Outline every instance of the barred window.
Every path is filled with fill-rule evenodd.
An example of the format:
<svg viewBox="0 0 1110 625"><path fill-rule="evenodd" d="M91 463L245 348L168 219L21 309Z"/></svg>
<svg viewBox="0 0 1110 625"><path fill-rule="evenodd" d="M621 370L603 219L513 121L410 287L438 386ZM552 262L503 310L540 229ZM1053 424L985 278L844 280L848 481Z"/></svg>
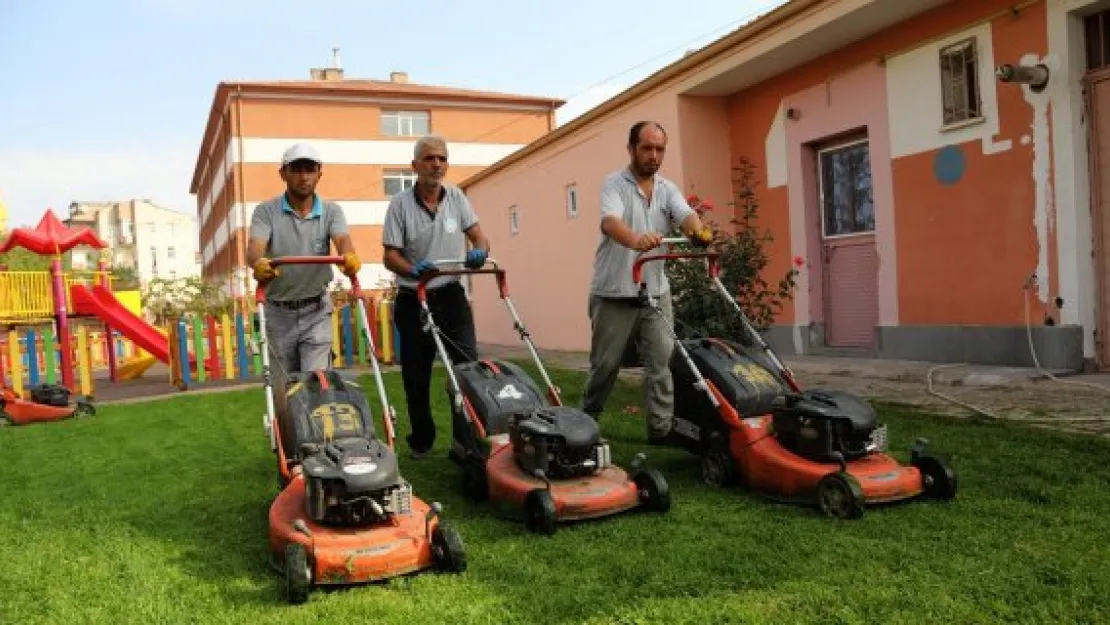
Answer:
<svg viewBox="0 0 1110 625"><path fill-rule="evenodd" d="M973 37L957 43L946 47L940 50L941 82L943 101L943 124L948 125L982 118L977 69L978 62L976 41Z"/></svg>

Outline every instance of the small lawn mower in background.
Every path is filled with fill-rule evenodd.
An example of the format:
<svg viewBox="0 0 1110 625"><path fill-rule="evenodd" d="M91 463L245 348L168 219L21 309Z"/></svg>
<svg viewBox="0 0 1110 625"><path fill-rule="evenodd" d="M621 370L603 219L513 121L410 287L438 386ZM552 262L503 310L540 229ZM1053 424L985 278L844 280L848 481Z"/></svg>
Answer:
<svg viewBox="0 0 1110 625"><path fill-rule="evenodd" d="M441 504L428 505L413 495L411 487L400 475L394 448L395 413L388 400L358 280L352 277L352 292L367 338L381 406L384 441L375 432L371 407L360 387L333 370L290 373L279 369L280 385L273 382L266 329L263 286L256 290L267 413L263 420L272 450L276 453L281 490L274 500L269 513L271 552L284 573L286 598L293 603L305 602L313 586L354 584L375 581L430 568L459 573L466 569L465 547L458 532L440 519ZM285 257L272 260L273 267L291 264L342 264L342 257Z"/></svg>
<svg viewBox="0 0 1110 625"><path fill-rule="evenodd" d="M0 425L24 425L96 415L91 397L79 396L71 399L71 392L65 386L47 383L33 386L26 390L29 398L22 398L12 389L0 386Z"/></svg>
<svg viewBox="0 0 1110 625"><path fill-rule="evenodd" d="M462 261L438 261L434 272L422 276L416 292L425 318L421 321L431 334L448 374L447 390L452 406L452 445L448 456L463 468L464 492L474 500L492 499L507 516L522 518L530 531L550 535L557 531L558 523L611 516L640 506L663 513L671 507L669 487L660 471L645 466L646 455L637 453L629 473L612 463L608 442L601 438L596 420L580 410L564 405L508 295L506 272L489 259L490 269L440 268L463 265ZM426 283L437 276L490 274L496 277L500 295L512 317L515 328L527 346L547 388L547 401L524 369L505 360L482 360L454 365L427 302Z"/></svg>
<svg viewBox="0 0 1110 625"><path fill-rule="evenodd" d="M872 406L863 398L838 390L802 390L789 370L759 334L721 280L718 252L674 252L641 256L634 262L633 277L646 304L662 315L657 299L648 295L641 271L645 262L702 258L711 284L738 313L749 339L760 353L738 342L716 338L679 339L670 319L668 324L677 346L670 365L675 385L675 423L670 440L701 457L703 481L722 486L737 481L777 501L818 505L827 516L844 519L860 518L866 506L920 497L948 500L956 496L957 475L942 458L925 452L927 441L919 438L912 447L910 466L904 466L887 453L886 425L880 424ZM683 238L664 238L664 245L685 243Z"/></svg>

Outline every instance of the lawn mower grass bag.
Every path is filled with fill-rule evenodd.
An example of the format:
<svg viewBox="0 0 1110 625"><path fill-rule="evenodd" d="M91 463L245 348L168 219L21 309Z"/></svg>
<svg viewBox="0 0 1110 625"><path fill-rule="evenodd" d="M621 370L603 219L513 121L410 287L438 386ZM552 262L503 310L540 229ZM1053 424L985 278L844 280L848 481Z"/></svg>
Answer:
<svg viewBox="0 0 1110 625"><path fill-rule="evenodd" d="M285 404L288 417L281 422L282 427L289 426L291 440L294 459L302 460L305 476L306 510L313 521L335 525L358 525L382 520L386 512L397 513L407 510L407 492L403 489L395 456L386 443L376 436L371 409L366 397L356 385L344 379L334 370L297 374L297 379L289 389Z"/></svg>
<svg viewBox="0 0 1110 625"><path fill-rule="evenodd" d="M486 360L455 365L455 373L464 397L472 407L487 436L507 433L510 416L515 413L529 413L547 404L544 397L530 376L516 364L500 360ZM465 413L460 413L453 408L453 418L454 440L464 442L467 449L474 449L476 441L476 434ZM450 384L447 380L448 396L451 396Z"/></svg>
<svg viewBox="0 0 1110 625"><path fill-rule="evenodd" d="M770 414L776 400L789 392L789 388L767 359L738 343L721 339L700 338L683 340L684 346L701 375L718 389L743 418ZM673 353L670 365L674 385L675 407L674 430L680 443L697 452L717 433L728 439L727 427L704 391L695 387L695 377L677 348Z"/></svg>

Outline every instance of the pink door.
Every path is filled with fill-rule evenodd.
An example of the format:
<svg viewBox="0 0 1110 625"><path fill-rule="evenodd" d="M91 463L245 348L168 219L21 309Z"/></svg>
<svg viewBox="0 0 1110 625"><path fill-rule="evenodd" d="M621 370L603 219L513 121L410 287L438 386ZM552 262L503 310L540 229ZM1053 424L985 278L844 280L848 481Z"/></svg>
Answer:
<svg viewBox="0 0 1110 625"><path fill-rule="evenodd" d="M825 342L830 347L872 347L878 319L878 263L874 233L875 225L868 143L864 140L824 149L818 152L821 217Z"/></svg>

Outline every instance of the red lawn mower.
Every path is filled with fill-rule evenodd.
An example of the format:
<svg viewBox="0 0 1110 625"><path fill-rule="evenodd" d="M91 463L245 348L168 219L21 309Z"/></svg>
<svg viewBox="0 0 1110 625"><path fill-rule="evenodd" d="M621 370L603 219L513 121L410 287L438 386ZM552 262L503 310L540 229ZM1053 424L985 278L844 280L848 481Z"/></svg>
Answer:
<svg viewBox="0 0 1110 625"><path fill-rule="evenodd" d="M28 389L29 399L20 397L14 390L6 387L0 387L0 425L24 425L84 417L95 415L95 410L90 397L76 397L71 403L71 392L64 386L53 384L39 384Z"/></svg>
<svg viewBox="0 0 1110 625"><path fill-rule="evenodd" d="M530 531L552 536L561 522L607 517L642 506L651 511L666 512L671 506L669 487L661 472L645 466L646 455L637 453L628 472L612 463L608 442L600 436L597 421L580 410L563 405L560 394L547 373L528 332L509 299L506 272L489 259L490 269L437 269L445 265L460 265L462 261L439 261L436 271L421 277L416 293L424 314L423 324L432 337L448 374L447 391L451 400L453 439L449 457L463 468L464 491L472 500L492 500L505 515L523 520ZM427 302L426 282L438 276L488 274L496 277L500 294L547 387L547 400L526 371L510 361L485 359L454 365Z"/></svg>
<svg viewBox="0 0 1110 625"><path fill-rule="evenodd" d="M351 278L352 292L365 331L381 406L384 441L374 430L372 408L358 384L331 370L290 373L278 370L282 383L275 385L271 374L264 305L265 293L260 285L256 292L267 411L263 423L277 460L280 491L272 503L269 514L271 553L285 576L285 592L290 603L303 603L314 586L352 584L376 581L433 567L448 572L463 572L466 567L465 547L457 531L438 518L442 508L438 502L428 505L412 494L411 485L400 476L394 448L395 411L389 404L358 280ZM273 267L291 264L342 264L342 257L285 257L272 260Z"/></svg>
<svg viewBox="0 0 1110 625"><path fill-rule="evenodd" d="M718 252L672 252L641 256L634 262L633 277L646 304L662 315L657 299L647 294L641 271L645 262L700 258L705 261L710 282L740 317L746 334L758 351L735 341L713 338L680 339L669 321L676 349L670 365L675 387L675 418L671 438L676 445L701 456L703 481L720 486L738 481L774 500L818 505L827 516L844 519L860 518L866 506L920 497L949 500L955 497L958 479L946 461L925 451L927 441L919 438L911 448L911 463L906 467L886 453L886 425L880 423L872 406L863 398L839 390L802 390L789 370L759 334L721 280ZM664 244L684 244L685 238L665 238Z"/></svg>

